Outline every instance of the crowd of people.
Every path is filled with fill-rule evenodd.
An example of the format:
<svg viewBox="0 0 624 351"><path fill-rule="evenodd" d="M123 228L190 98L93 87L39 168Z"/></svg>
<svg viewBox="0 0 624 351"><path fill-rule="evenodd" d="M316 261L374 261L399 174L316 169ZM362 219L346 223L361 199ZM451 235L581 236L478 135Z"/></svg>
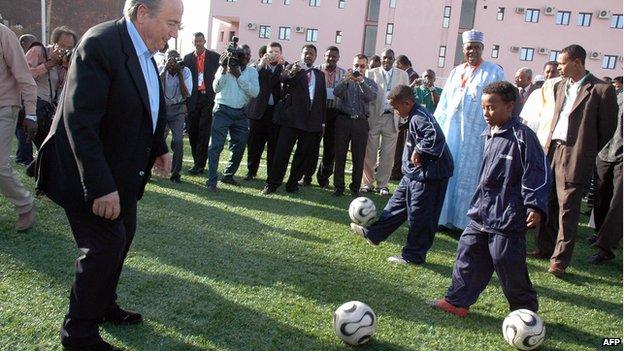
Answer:
<svg viewBox="0 0 624 351"><path fill-rule="evenodd" d="M25 188L9 162L13 133L19 142L15 162L27 166L27 173L37 178L37 191L64 208L78 247L86 253L77 260L76 277L60 338L67 349L116 350L100 338L97 327L103 320L118 324L141 323L142 315L120 308L115 292L122 266L136 230L137 203L152 172L166 174L173 183L182 183L184 138L187 133L194 165L186 171L195 177L206 172L206 190L218 192L218 184L241 185L235 176L247 149L245 182L257 178L265 147L267 174L262 196L277 192L290 168L284 191L294 193L316 180L320 188L329 187L332 178L334 196L374 193L391 196L378 221L367 228L353 225L352 230L377 246L407 220L410 229L402 253L387 259L398 264L423 264L438 228L462 230L452 284L445 298L431 302L432 306L463 317L496 270L511 308L537 309L537 299L526 270L526 256L550 260L549 272L562 279L572 259L583 197L589 192L593 200L592 220L597 234L590 239L598 251L588 260L595 265L615 258L622 235L622 76L607 82L585 70L586 51L579 45L569 45L537 75L524 66L516 71L513 84L506 82L502 66L483 60L484 34L474 29L462 33L464 62L452 70L443 88L436 86L435 71L426 68L419 77L407 56L388 48L370 58L360 53L342 65L339 47L329 46L322 53L322 63L317 64L318 48L312 44L303 45L299 57L288 63L279 42L270 42L253 61L251 48L233 41L222 54L207 49L204 33L194 33L194 51L184 55L167 48L167 40L178 35L183 8L180 0L125 0L124 18L94 26L81 39L65 25L54 30L46 47L32 35L17 36L0 23L0 191L17 208L17 231L26 231L35 224L36 210L32 194ZM537 231L537 250L526 252L525 232L534 226ZM223 171L219 173L219 159L227 141L230 155ZM345 178L349 149L352 166L348 189ZM397 189L391 194L389 180L400 180ZM165 142L170 131L172 158ZM34 159L32 144L38 152Z"/></svg>

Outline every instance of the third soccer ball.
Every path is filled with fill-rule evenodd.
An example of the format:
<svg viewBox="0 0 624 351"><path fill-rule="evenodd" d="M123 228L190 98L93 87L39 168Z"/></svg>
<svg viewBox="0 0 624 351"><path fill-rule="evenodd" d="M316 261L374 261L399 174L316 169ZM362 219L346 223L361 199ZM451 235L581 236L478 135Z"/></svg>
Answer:
<svg viewBox="0 0 624 351"><path fill-rule="evenodd" d="M511 312L503 321L502 330L504 338L510 345L515 347L520 350L533 350L541 345L545 337L545 327L541 318L535 312L525 309L520 309Z"/></svg>
<svg viewBox="0 0 624 351"><path fill-rule="evenodd" d="M375 205L371 199L364 197L358 197L352 201L349 207L349 215L352 221L356 224L363 226L367 225L375 218L377 214Z"/></svg>
<svg viewBox="0 0 624 351"><path fill-rule="evenodd" d="M369 341L375 331L376 323L376 317L372 309L367 305L358 301L350 301L338 307L334 313L333 324L336 335L346 343L350 345L360 345Z"/></svg>

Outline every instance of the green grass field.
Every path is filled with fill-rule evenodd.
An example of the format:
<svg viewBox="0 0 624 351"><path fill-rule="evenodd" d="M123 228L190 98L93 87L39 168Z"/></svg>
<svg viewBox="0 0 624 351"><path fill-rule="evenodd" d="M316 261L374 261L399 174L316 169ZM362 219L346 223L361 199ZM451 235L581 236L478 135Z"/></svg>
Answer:
<svg viewBox="0 0 624 351"><path fill-rule="evenodd" d="M125 265L119 288L119 302L123 307L142 312L146 322L138 326L120 327L105 325L101 329L104 338L128 350L353 350L332 334L332 312L348 300L359 300L371 305L378 317L377 334L362 350L511 350L502 337L500 324L509 311L495 276L465 320L435 310L425 305L426 300L443 296L450 282L457 241L456 234L438 233L425 265L404 267L387 264L386 257L400 252L408 228L404 225L384 245L373 247L350 232L347 210L351 197L333 198L329 189L303 188L298 195L287 194L282 189L268 197L260 196L265 173L258 180L242 183L241 188L221 184L217 193L210 193L204 188L205 177L183 176L183 184L178 185L161 178L151 181L139 206L138 231ZM27 235L13 232L14 210L3 198L0 202L0 350L60 350L58 331L67 307L75 260L79 256L62 209L47 200L38 200L38 224ZM528 260L531 278L540 298L540 314L546 323L547 337L541 350L592 350L601 348L602 337L622 337L622 254L608 265L588 266L585 259L594 252L585 241L591 230L582 225L572 265L563 281L547 273L547 261ZM378 208L382 209L388 199L371 194ZM34 182L25 178L22 167L15 166L31 190ZM190 153L187 145L184 170L190 168ZM245 166L238 173L244 176Z"/></svg>

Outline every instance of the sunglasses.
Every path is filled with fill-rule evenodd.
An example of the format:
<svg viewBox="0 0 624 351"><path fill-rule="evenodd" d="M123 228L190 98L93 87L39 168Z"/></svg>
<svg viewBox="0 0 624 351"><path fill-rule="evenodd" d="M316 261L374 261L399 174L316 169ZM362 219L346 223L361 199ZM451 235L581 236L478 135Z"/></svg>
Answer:
<svg viewBox="0 0 624 351"><path fill-rule="evenodd" d="M367 65L365 64L357 65L359 64L354 64L354 68L367 68Z"/></svg>

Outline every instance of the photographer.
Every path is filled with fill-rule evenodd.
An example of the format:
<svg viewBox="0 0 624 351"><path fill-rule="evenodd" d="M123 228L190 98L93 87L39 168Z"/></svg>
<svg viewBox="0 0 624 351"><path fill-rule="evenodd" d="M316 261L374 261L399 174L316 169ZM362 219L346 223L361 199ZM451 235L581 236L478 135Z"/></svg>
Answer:
<svg viewBox="0 0 624 351"><path fill-rule="evenodd" d="M180 174L182 166L183 156L183 135L185 119L187 114L187 110L186 101L189 96L193 86L191 72L189 68L185 67L178 52L174 50L168 50L166 54L166 62L164 67L160 76L164 91L164 97L166 105L166 114L167 126L171 131L172 135L171 148L173 151L173 156L171 174L170 180L175 183L180 183L181 179Z"/></svg>
<svg viewBox="0 0 624 351"><path fill-rule="evenodd" d="M31 73L37 85L37 115L38 131L33 141L36 147L39 148L49 131L54 113L55 113L58 96L62 89L69 64L72 51L77 41L76 33L66 26L61 26L54 29L51 35L51 45L45 46L39 42L34 42L26 54L26 59L30 68Z"/></svg>
<svg viewBox="0 0 624 351"><path fill-rule="evenodd" d="M248 45L237 46L238 38L234 37L227 49L219 58L220 66L213 82L213 88L216 93L212 127L211 139L208 151L208 178L205 186L211 191L216 191L217 173L220 155L224 145L228 131L230 136L229 147L231 155L221 181L228 184L239 185L233 177L239 166L246 146L248 135L248 122L244 112L245 105L253 98L257 97L259 90L258 71L247 67L251 57L251 53Z"/></svg>
<svg viewBox="0 0 624 351"><path fill-rule="evenodd" d="M335 141L334 196L341 196L345 190L344 171L350 142L353 167L352 174L352 181L349 188L353 196L358 196L362 180L363 168L369 129L368 121L369 113L369 103L377 98L378 86L374 81L364 76L368 64L366 55L359 54L353 59L353 69L348 70L342 81L336 85L333 93L336 98L336 106L339 112L335 121Z"/></svg>
<svg viewBox="0 0 624 351"><path fill-rule="evenodd" d="M429 113L434 113L440 99L442 89L434 85L436 78L435 72L428 68L423 74L422 78L417 79L413 82L412 86L417 103L426 108Z"/></svg>

